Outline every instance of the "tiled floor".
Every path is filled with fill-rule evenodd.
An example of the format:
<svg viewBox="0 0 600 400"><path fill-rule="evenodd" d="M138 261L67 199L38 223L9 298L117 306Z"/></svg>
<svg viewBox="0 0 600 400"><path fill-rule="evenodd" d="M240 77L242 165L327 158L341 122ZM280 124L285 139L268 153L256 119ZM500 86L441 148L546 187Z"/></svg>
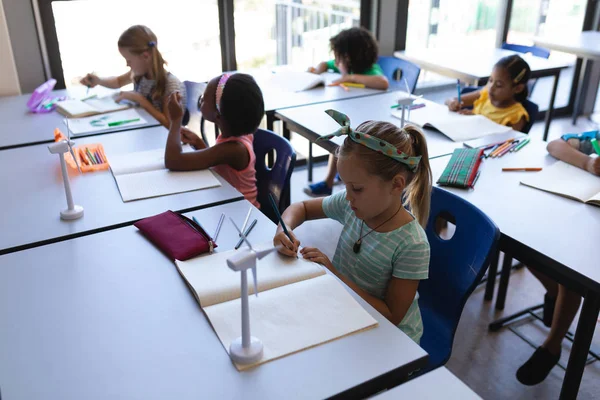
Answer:
<svg viewBox="0 0 600 400"><path fill-rule="evenodd" d="M534 387L527 387L520 384L515 377L516 370L535 350L508 329L493 333L487 331L489 322L517 311L527 306L535 305L543 300L543 288L525 268L512 273L505 310L499 313L495 310L492 302L483 302L483 287L477 289L466 304L456 336L452 356L447 366L450 370L481 396L486 399L556 399L559 395L565 372L556 366L547 379L542 383ZM341 227L337 222L329 220L310 221L295 230L303 244L316 246L333 258ZM600 361L586 367L579 395L580 399L600 399ZM555 138L566 132L579 132L595 127L592 123L585 119L580 119L577 126L572 126L568 117L552 121L551 138ZM307 174L305 168L294 172L292 179L292 202L300 201L308 197L301 191L307 181ZM537 343L541 343L549 330L540 323L532 322L519 328ZM322 179L326 172L325 164L314 169L315 180ZM543 126L541 122L535 124L530 135L541 137ZM600 352L600 329L596 329L593 347ZM561 361L566 365L571 344L565 344ZM337 186L335 190L341 190L342 186Z"/></svg>

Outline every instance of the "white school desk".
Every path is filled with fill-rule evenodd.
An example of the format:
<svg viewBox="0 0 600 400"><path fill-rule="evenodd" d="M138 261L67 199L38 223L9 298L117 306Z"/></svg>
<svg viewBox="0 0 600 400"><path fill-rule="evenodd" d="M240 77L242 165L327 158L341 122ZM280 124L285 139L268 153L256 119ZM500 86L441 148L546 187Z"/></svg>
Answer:
<svg viewBox="0 0 600 400"><path fill-rule="evenodd" d="M560 71L570 65L560 61L550 60L528 54L523 54L497 48L485 49L445 49L422 49L406 51L395 51L394 56L414 63L427 70L477 86L481 86L486 83L496 62L501 58L515 54L521 56L530 66L532 73L531 78L554 76L554 83L545 120L544 141L547 137L554 106Z"/></svg>
<svg viewBox="0 0 600 400"><path fill-rule="evenodd" d="M238 372L174 264L139 233L136 228L132 226L0 256L0 263L0 385L4 400L60 399L65 400L145 399L195 399L321 399L337 395L343 398L363 398L405 378L408 372L425 365L427 356L421 348L350 290L353 296L380 324L375 328L355 334L270 362L248 371ZM250 204L243 201L189 213L197 217L209 232L213 232L222 211L241 225ZM260 221L248 237L253 244L272 240L275 226L256 209L252 215ZM227 218L218 238L219 251L231 250L239 237Z"/></svg>
<svg viewBox="0 0 600 400"><path fill-rule="evenodd" d="M588 105L585 110L592 113L598 89L598 79L596 78L594 82L590 82L590 73L589 69L592 64L592 61L596 61L596 68L599 68L600 60L600 32L596 31L584 31L572 36L565 35L544 37L534 37L534 41L535 45L562 52L576 55L579 58L583 59L582 67L578 79L579 83L573 113L573 123L574 125L585 98Z"/></svg>
<svg viewBox="0 0 600 400"><path fill-rule="evenodd" d="M481 400L481 398L466 385L455 376L445 367L441 367L434 370L401 385L381 393L373 397L374 400L410 399L427 400Z"/></svg>
<svg viewBox="0 0 600 400"><path fill-rule="evenodd" d="M598 266L597 245L600 241L600 208L548 193L519 184L520 179L536 172L502 172L501 167L548 167L557 161L546 152L546 142L533 141L516 153L510 153L498 159L486 159L482 164L481 174L473 190L446 188L477 206L497 224L501 232L500 249L508 255L507 259L514 257L529 266L537 269L585 297L561 393L562 400L576 398L595 326L600 310L600 270ZM510 273L510 263L505 263L498 292L497 307L502 310ZM431 160L433 181L436 182L450 158L449 156ZM497 260L492 262L488 276L495 276Z"/></svg>
<svg viewBox="0 0 600 400"><path fill-rule="evenodd" d="M59 212L67 207L59 157L49 152L46 144L36 145L0 151L0 186L2 190L0 205L2 212L2 229L0 233L0 254L127 225L145 217L157 214L170 209L175 211L199 209L242 199L243 195L220 177L218 177L223 186L189 192L127 202L123 203L113 176L109 170L80 174L68 167L74 203L84 207L84 217L73 221L60 220ZM115 154L165 148L167 132L162 126L131 131L126 134L116 133L74 140L76 145L94 143L102 143L109 162L111 154Z"/></svg>
<svg viewBox="0 0 600 400"><path fill-rule="evenodd" d="M0 150L43 143L49 143L54 141L54 129L58 127L66 136L66 126L64 122L65 117L55 110L49 113L31 113L26 105L31 94L16 96L0 97L0 119L2 126L0 133ZM115 132L139 129L161 125L154 118L141 107L134 108L147 122L142 125L112 127L105 130L80 135L76 137L82 137L98 135L110 132ZM81 97L74 94L80 95L86 91L80 90L70 91L62 90L52 91L51 97L63 96L70 94L76 98Z"/></svg>
<svg viewBox="0 0 600 400"><path fill-rule="evenodd" d="M309 140L309 163L308 167L309 181L312 181L312 143L315 143L332 153L343 141L346 137L338 137L323 141L315 141L320 137L335 132L341 126L324 111L330 109L345 113L350 118L353 129L366 120L386 121L400 126L401 120L393 116L391 106L397 103L398 97L405 96L405 92L388 92L382 94L361 98L335 101L300 107L285 109L276 111L276 117L284 122L284 131L292 131L299 134ZM463 146L461 142L455 142L438 131L431 129L424 129L430 158L451 154L455 148ZM425 102L428 107L446 107L420 98L419 102ZM417 111L426 110L424 108Z"/></svg>
<svg viewBox="0 0 600 400"><path fill-rule="evenodd" d="M277 110L327 102L336 100L356 98L384 93L387 91L367 88L351 88L347 91L338 86L333 86L321 85L309 90L294 92L283 90L268 79L279 71L287 69L284 67L278 67L271 69L264 69L248 71L256 80L262 91L265 104L265 111L267 115L267 129L273 130L273 124L276 119L275 112ZM340 77L339 74L325 72L321 74L325 79L328 84Z"/></svg>

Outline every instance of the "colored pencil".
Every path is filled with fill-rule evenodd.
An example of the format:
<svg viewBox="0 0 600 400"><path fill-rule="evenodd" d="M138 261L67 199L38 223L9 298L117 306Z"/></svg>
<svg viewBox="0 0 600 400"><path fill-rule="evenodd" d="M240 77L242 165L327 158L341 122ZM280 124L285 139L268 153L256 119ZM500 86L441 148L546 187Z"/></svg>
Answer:
<svg viewBox="0 0 600 400"><path fill-rule="evenodd" d="M516 167L512 168L502 168L502 171L507 172L525 171L526 172L535 172L540 171L543 169L540 167L524 167L522 168Z"/></svg>

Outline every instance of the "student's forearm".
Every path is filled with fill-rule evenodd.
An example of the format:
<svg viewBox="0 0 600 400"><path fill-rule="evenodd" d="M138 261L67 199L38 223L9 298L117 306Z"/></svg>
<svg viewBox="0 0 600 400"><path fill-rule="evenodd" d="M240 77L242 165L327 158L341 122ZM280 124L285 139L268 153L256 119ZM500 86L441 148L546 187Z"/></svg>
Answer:
<svg viewBox="0 0 600 400"><path fill-rule="evenodd" d="M352 81L355 83L363 84L367 87L375 89L387 90L389 86L389 81L383 76L374 75L370 75L352 74Z"/></svg>
<svg viewBox="0 0 600 400"><path fill-rule="evenodd" d="M165 115L165 114L159 111L144 97L140 96L138 101L140 106L154 118L163 126L167 128L170 127L168 118Z"/></svg>
<svg viewBox="0 0 600 400"><path fill-rule="evenodd" d="M113 89L117 89L125 85L121 84L118 76L115 76L111 77L99 78L99 85L109 88Z"/></svg>
<svg viewBox="0 0 600 400"><path fill-rule="evenodd" d="M283 214L282 213L282 218L288 230L293 230L304 222L306 221L306 210L302 201L298 203L294 203L287 207ZM283 230L280 223L277 229L278 232Z"/></svg>
<svg viewBox="0 0 600 400"><path fill-rule="evenodd" d="M359 287L358 285L348 278L344 276L337 270L333 273L355 292L368 303L387 319L391 321L392 313L387 304L382 300L376 297L371 295Z"/></svg>
<svg viewBox="0 0 600 400"><path fill-rule="evenodd" d="M181 121L176 121L171 123L165 149L165 167L169 169L178 169L178 162L182 153L182 147L180 139Z"/></svg>
<svg viewBox="0 0 600 400"><path fill-rule="evenodd" d="M587 164L590 157L587 155L577 150L570 146L567 142L562 139L557 139L550 142L547 146L547 150L553 157L585 170L587 170Z"/></svg>
<svg viewBox="0 0 600 400"><path fill-rule="evenodd" d="M320 62L315 69L315 73L319 74L327 71L328 70L327 63L325 62Z"/></svg>

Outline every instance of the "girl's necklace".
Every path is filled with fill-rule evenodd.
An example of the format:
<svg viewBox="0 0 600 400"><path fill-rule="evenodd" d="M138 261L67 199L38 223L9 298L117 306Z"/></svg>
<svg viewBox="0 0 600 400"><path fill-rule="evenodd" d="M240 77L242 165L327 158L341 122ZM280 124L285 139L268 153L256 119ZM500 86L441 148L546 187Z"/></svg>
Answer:
<svg viewBox="0 0 600 400"><path fill-rule="evenodd" d="M402 204L399 209L389 218L388 219L371 230L363 236L362 234L364 223L364 219L361 223L361 227L360 231L359 238L355 243L353 246L353 249L354 253L358 254L361 250L362 240L374 231L383 225L388 222L397 215L402 208Z"/></svg>

